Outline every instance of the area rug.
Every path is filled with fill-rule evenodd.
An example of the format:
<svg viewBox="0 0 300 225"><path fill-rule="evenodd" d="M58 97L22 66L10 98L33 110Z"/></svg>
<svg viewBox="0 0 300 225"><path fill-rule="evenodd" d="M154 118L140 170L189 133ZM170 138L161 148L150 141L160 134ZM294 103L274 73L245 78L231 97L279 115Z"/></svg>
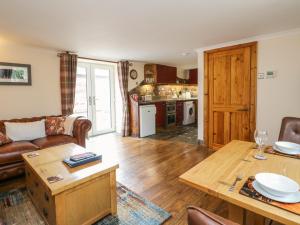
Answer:
<svg viewBox="0 0 300 225"><path fill-rule="evenodd" d="M94 225L158 225L162 224L171 217L171 214L156 205L148 200L138 195L119 183L117 186L118 213L116 217L110 215L99 221ZM35 209L28 196L26 188L22 188L0 193L0 225L45 225L45 224Z"/></svg>

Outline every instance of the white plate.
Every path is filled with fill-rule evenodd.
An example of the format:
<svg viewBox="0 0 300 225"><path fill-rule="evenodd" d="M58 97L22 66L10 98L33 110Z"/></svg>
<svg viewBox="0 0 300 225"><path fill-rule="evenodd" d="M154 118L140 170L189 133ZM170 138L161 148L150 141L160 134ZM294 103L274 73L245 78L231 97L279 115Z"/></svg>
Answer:
<svg viewBox="0 0 300 225"><path fill-rule="evenodd" d="M257 182L258 181L254 181L252 184L254 189L259 193L264 196L268 198L279 202L286 203L296 203L300 202L300 192L297 192L293 194L288 195L284 197L275 196L267 192L262 188L261 187Z"/></svg>
<svg viewBox="0 0 300 225"><path fill-rule="evenodd" d="M274 144L273 149L276 151L284 154L291 155L296 155L300 154L300 150L287 150L279 148L275 145Z"/></svg>
<svg viewBox="0 0 300 225"><path fill-rule="evenodd" d="M294 193L299 191L299 184L295 181L291 179L290 178L279 174L271 173L259 173L254 176L256 180L263 189L273 195L279 196L283 196Z"/></svg>
<svg viewBox="0 0 300 225"><path fill-rule="evenodd" d="M279 148L280 149L288 151L291 150L295 150L300 151L300 145L295 143L283 141L277 141L279 142L275 142L275 146Z"/></svg>

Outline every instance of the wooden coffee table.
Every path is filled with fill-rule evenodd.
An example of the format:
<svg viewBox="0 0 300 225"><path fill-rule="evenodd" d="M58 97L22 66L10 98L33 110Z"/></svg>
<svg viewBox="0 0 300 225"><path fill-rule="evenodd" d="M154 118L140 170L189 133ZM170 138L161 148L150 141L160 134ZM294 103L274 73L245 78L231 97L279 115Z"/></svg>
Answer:
<svg viewBox="0 0 300 225"><path fill-rule="evenodd" d="M47 224L52 225L73 225L92 224L108 214L116 214L117 210L116 189L116 171L119 163L105 160L92 162L75 168L70 168L61 161L71 155L79 153L86 152L87 150L75 144L66 144L37 151L38 156L30 158L27 156L31 153L26 153L22 155L25 161L26 177L26 184L28 189L29 195L37 210L44 219ZM46 177L60 175L64 179L50 184Z"/></svg>

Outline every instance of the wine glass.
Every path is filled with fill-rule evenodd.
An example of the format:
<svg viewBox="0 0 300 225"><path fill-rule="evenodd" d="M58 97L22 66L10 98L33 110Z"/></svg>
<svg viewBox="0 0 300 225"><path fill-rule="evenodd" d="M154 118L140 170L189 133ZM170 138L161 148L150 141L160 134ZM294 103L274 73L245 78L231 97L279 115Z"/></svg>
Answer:
<svg viewBox="0 0 300 225"><path fill-rule="evenodd" d="M255 155L253 156L257 159L263 160L267 158L266 157L263 152L264 146L265 145L268 138L268 134L266 130L255 130L254 134L254 138L257 145L258 145L258 149Z"/></svg>

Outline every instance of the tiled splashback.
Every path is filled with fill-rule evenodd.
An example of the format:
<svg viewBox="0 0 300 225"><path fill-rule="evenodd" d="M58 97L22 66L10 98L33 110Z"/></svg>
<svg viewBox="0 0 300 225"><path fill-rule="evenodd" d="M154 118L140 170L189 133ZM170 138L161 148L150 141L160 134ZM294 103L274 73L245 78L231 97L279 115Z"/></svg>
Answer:
<svg viewBox="0 0 300 225"><path fill-rule="evenodd" d="M192 97L196 97L198 94L198 89L197 85L151 85L147 84L149 85L142 85L136 88L136 93L141 96L149 94L153 96L162 97L172 96L175 92L178 97L181 93L190 92Z"/></svg>

